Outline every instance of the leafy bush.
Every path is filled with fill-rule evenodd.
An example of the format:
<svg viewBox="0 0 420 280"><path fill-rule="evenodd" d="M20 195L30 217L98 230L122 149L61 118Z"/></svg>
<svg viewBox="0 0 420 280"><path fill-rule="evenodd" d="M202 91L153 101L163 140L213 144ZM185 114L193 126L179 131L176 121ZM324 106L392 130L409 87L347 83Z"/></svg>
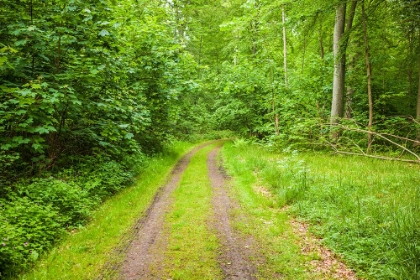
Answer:
<svg viewBox="0 0 420 280"><path fill-rule="evenodd" d="M15 186L15 191L9 195L9 199L13 201L22 197L26 197L35 203L42 205L51 205L58 212L62 214L66 222L69 226L73 226L79 223L84 223L88 218L90 214L90 210L96 205L95 199L89 196L89 192L83 189L75 183L70 181L68 182L51 177L44 179L34 179L31 184L21 183Z"/></svg>
<svg viewBox="0 0 420 280"><path fill-rule="evenodd" d="M89 220L92 210L102 201L130 184L133 178L144 165L144 157L140 152L126 157L120 163L104 155L99 155L95 157L82 157L78 159L78 163L71 168L59 171L44 178L24 179L17 183L4 189L3 196L0 201L0 275L14 275L18 271L26 268L65 234L67 230L84 225Z"/></svg>
<svg viewBox="0 0 420 280"><path fill-rule="evenodd" d="M23 197L7 202L1 199L0 218L0 271L1 275L6 275L11 273L15 270L21 269L27 267L30 262L36 260L40 253L51 247L55 240L66 232L64 226L68 219L60 214L58 210L52 204L44 204L32 201L29 197Z"/></svg>

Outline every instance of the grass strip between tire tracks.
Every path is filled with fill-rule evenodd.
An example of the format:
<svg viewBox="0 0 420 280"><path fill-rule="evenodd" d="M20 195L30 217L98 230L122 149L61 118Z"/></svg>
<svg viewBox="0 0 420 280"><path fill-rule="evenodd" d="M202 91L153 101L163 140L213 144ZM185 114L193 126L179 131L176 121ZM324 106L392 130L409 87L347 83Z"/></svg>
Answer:
<svg viewBox="0 0 420 280"><path fill-rule="evenodd" d="M172 279L223 279L222 273L217 261L218 252L220 245L214 229L211 229L211 219L213 218L211 182L209 178L206 160L209 152L222 143L217 143L202 149L192 158L188 167L184 174L179 186L173 193L174 203L171 210L166 217L166 225L165 232L169 235L168 240L168 247L165 253L165 260L163 266L164 273Z"/></svg>

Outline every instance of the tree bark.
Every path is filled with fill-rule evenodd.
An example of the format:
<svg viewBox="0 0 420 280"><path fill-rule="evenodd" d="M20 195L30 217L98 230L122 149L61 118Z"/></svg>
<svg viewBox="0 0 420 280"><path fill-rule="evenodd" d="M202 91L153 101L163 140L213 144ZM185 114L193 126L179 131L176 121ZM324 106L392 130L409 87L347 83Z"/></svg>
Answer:
<svg viewBox="0 0 420 280"><path fill-rule="evenodd" d="M352 118L352 107L353 95L355 90L352 86L348 84L347 89L345 100L345 117L349 119ZM347 23L346 32L347 30L347 35L345 38L345 48L347 48L349 40L350 32L352 27L357 5L358 0L352 0L352 4L350 10L349 17ZM349 68L354 68L356 64L356 54L354 54L350 63Z"/></svg>
<svg viewBox="0 0 420 280"><path fill-rule="evenodd" d="M341 48L342 44L341 44L344 32L345 24L346 4L340 4L336 9L336 14L334 30L334 43L333 47L334 59L334 68L333 87L333 91L331 113L331 124L333 125L338 123L339 119L343 117L344 109L344 92L345 70L345 57L344 50ZM333 135L335 139L338 135Z"/></svg>
<svg viewBox="0 0 420 280"><path fill-rule="evenodd" d="M419 76L419 81L417 95L417 101L416 118L418 120L420 120L420 55L419 58L418 64L419 70L418 68L419 72L418 74ZM420 46L420 31L419 33L419 48ZM419 132L418 138L420 138L420 134Z"/></svg>
<svg viewBox="0 0 420 280"><path fill-rule="evenodd" d="M419 62L418 60L419 66L418 64L419 70L419 83L417 91L417 102L416 119L418 121L420 121L420 55L419 58ZM420 139L420 129L417 129L417 135L416 140L419 141ZM420 31L419 33L419 50L420 48ZM414 146L417 147L420 145L414 142Z"/></svg>
<svg viewBox="0 0 420 280"><path fill-rule="evenodd" d="M420 121L420 56L419 54L418 67L418 72L419 70L418 77L419 81L418 82L417 99L416 114L416 120L419 121ZM420 129L418 129L417 132L416 140L419 141L420 141ZM418 143L414 143L414 147L416 147L420 146ZM420 46L420 31L419 33L419 48Z"/></svg>
<svg viewBox="0 0 420 280"><path fill-rule="evenodd" d="M364 38L365 54L366 68L367 76L368 98L369 111L368 130L368 142L367 153L370 153L372 143L373 139L372 129L373 119L373 100L372 93L371 78L372 80L371 73L371 66L369 53L369 49L367 33L367 17L365 9L365 1L363 0L362 5L362 14L363 28Z"/></svg>
<svg viewBox="0 0 420 280"><path fill-rule="evenodd" d="M324 58L325 54L324 47L323 36L322 27L323 29L322 25L322 21L321 20L319 31L319 35L320 41L319 39L320 47L320 54L322 61Z"/></svg>
<svg viewBox="0 0 420 280"><path fill-rule="evenodd" d="M333 92L331 110L331 125L334 126L338 124L340 119L344 116L345 73L346 67L346 50L350 34L358 0L352 0L352 3L347 23L346 36L344 36L346 17L346 3L343 3L337 6L334 30L334 43L333 47L334 57L334 67L333 88ZM333 139L338 140L339 134L338 132L333 132L332 137Z"/></svg>
<svg viewBox="0 0 420 280"><path fill-rule="evenodd" d="M278 113L276 113L275 91L274 86L274 71L272 66L271 69L271 78L272 96L272 110L274 118L275 134L275 135L279 135L279 120Z"/></svg>
<svg viewBox="0 0 420 280"><path fill-rule="evenodd" d="M285 84L286 88L288 86L287 71L287 39L286 35L285 18L285 10L283 5L282 10L282 15L283 33L283 45L284 63L284 74Z"/></svg>

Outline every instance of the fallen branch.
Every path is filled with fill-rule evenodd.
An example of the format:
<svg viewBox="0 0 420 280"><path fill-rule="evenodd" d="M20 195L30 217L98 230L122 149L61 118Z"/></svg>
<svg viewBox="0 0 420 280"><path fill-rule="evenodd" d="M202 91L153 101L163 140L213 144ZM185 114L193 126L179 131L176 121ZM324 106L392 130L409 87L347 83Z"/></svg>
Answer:
<svg viewBox="0 0 420 280"><path fill-rule="evenodd" d="M413 160L397 158L381 156L372 155L364 153L344 152L346 151L335 150L335 152L339 154L343 154L352 155L361 156L378 159L394 161L398 161L411 163L420 164L420 161L418 160Z"/></svg>
<svg viewBox="0 0 420 280"><path fill-rule="evenodd" d="M361 156L378 159L404 162L420 164L420 156L405 146L400 144L395 141L389 138L392 137L406 142L411 142L415 144L420 144L420 142L416 140L387 133L380 133L366 130L358 128L354 128L338 124L333 126L338 127L343 130L362 133L371 134L388 142L402 150L402 153L406 152L415 157L417 160L407 159L402 159L399 157L390 157L377 155L373 155L365 152L353 139L349 139L357 149L360 152L353 152L343 151L338 149L336 144L334 144L328 141L327 142L329 145L336 153L341 154Z"/></svg>
<svg viewBox="0 0 420 280"><path fill-rule="evenodd" d="M344 126L340 126L340 127L349 131L359 132L364 133L370 133L392 144L398 147L412 155L417 158L417 159L420 163L420 156L415 153L409 149L384 136L385 135L389 135L391 134L377 133L379 132L369 131L357 128L352 128ZM398 138L398 137L394 135L391 136L394 136ZM405 137L400 137L403 138Z"/></svg>

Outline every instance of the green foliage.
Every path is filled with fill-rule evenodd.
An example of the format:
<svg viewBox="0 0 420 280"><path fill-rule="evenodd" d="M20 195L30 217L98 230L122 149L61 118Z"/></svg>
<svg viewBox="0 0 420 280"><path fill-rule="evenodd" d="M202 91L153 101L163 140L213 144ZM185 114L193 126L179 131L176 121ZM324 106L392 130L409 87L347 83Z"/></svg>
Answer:
<svg viewBox="0 0 420 280"><path fill-rule="evenodd" d="M0 273L13 273L29 266L38 254L43 253L68 230L85 224L90 218L91 212L101 202L132 183L134 176L143 168L144 154L153 154L164 148L164 141L176 132L176 123L182 123L185 114L181 97L186 97L199 86L191 79L197 65L173 36L173 28L168 9L156 2L144 1L131 1L120 3L109 1L59 1L47 5L29 1L18 2L4 0L0 8L1 20L0 29L0 196L2 204L2 213L8 221L1 230L0 238L8 239L11 232L16 232L9 246L0 246ZM16 247L26 243L32 244L28 250ZM29 228L24 225L30 222L33 226ZM14 217L20 217L17 223Z"/></svg>
<svg viewBox="0 0 420 280"><path fill-rule="evenodd" d="M162 147L162 143L174 130L174 124L178 119L179 109L178 97L187 94L196 88L190 77L195 65L180 45L174 44L171 26L160 22L159 18L169 18L168 11L157 3L137 4L130 1L122 4L101 1L92 6L90 2L74 1L70 3L59 1L47 6L30 2L15 6L14 1L5 1L4 21L10 24L0 26L0 36L2 42L0 46L0 77L3 83L0 89L0 161L6 168L0 179L5 182L14 180L16 172L33 174L56 167L64 167L70 163L69 158L78 155L92 155L103 149L115 160L120 160L128 153L135 153L140 149L147 153L155 152Z"/></svg>
<svg viewBox="0 0 420 280"><path fill-rule="evenodd" d="M69 169L65 169L49 177L43 178L36 178L32 180L23 180L5 189L4 197L0 199L1 206L0 211L0 216L4 223L0 228L0 240L3 240L5 245L0 246L0 272L4 275L13 275L18 271L27 268L42 254L51 248L55 242L65 236L66 232L82 227L90 220L92 212L101 202L132 183L134 176L138 174L140 168L145 168L144 159L141 154L135 154L131 158L127 156L125 160L119 163L108 158L92 157L78 158L79 162Z"/></svg>
<svg viewBox="0 0 420 280"><path fill-rule="evenodd" d="M6 276L15 272L23 268L27 268L30 263L37 260L38 256L43 252L51 247L56 239L65 233L63 225L67 222L67 218L62 216L56 208L50 204L41 204L37 201L33 201L28 197L22 197L9 202L1 199L0 217L2 221L0 227L0 236L1 240L0 247L0 271L2 276Z"/></svg>

